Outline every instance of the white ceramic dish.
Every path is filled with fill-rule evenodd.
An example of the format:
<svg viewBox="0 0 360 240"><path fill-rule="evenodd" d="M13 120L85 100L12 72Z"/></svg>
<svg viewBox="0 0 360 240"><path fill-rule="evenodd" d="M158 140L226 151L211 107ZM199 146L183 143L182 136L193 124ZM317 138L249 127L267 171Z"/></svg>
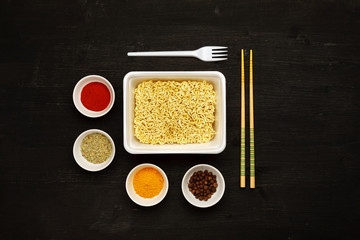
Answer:
<svg viewBox="0 0 360 240"><path fill-rule="evenodd" d="M114 142L110 136L105 132L101 130L97 129L90 129L80 134L76 140L75 141L73 148L73 155L75 160L79 166L86 170L91 171L98 171L102 170L108 166L112 161L115 155L115 146ZM81 151L81 143L86 136L93 133L98 133L102 134L107 137L110 141L112 145L112 152L110 156L105 162L98 164L94 164L88 161L82 156Z"/></svg>
<svg viewBox="0 0 360 240"><path fill-rule="evenodd" d="M168 181L167 177L165 173L162 169L155 165L147 163L145 163L137 166L131 170L127 177L125 185L126 185L126 190L128 195L132 201L141 206L150 207L148 206L153 206L161 202L165 197L168 191L169 184ZM152 198L144 198L138 195L135 191L133 185L133 179L136 173L142 169L147 167L151 167L159 171L161 174L164 180L164 185L162 190L159 195L156 196Z"/></svg>
<svg viewBox="0 0 360 240"><path fill-rule="evenodd" d="M215 71L199 71L195 72L190 71L186 72L130 72L125 75L123 83L123 92L124 140L124 147L129 153L136 154L182 153L205 154L216 154L222 152L226 146L226 89L225 78L222 73ZM216 93L215 120L214 128L216 132L215 137L210 142L201 144L184 144L186 145L176 144L154 145L141 143L134 135L134 126L133 126L135 102L134 91L138 84L148 79L165 80L205 80L213 85Z"/></svg>
<svg viewBox="0 0 360 240"><path fill-rule="evenodd" d="M80 80L76 85L74 88L73 93L73 101L75 106L79 112L88 117L94 118L103 116L104 115L109 112L113 105L115 101L115 93L113 88L111 84L108 80L103 77L96 75L88 75ZM101 111L92 111L88 109L82 104L81 99L81 93L84 86L92 82L98 82L102 83L107 87L110 92L110 102L108 106L105 109Z"/></svg>
<svg viewBox="0 0 360 240"><path fill-rule="evenodd" d="M189 203L197 207L204 208L210 207L214 205L218 202L219 202L223 195L225 190L225 181L222 175L219 170L214 167L210 165L204 164L199 164L189 169L185 174L182 181L182 191L185 198ZM200 171L204 171L206 170L216 175L218 186L215 193L213 194L211 198L206 201L201 201L195 198L195 197L189 190L188 186L190 179L194 172Z"/></svg>

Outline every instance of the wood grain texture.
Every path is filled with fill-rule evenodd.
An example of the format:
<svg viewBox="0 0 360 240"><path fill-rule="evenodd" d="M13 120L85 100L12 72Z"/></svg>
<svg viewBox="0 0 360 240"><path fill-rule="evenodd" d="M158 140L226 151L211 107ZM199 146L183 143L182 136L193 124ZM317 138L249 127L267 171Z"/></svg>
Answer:
<svg viewBox="0 0 360 240"><path fill-rule="evenodd" d="M219 0L176 1L172 0L138 1L92 0L64 1L9 1L1 2L0 69L1 73L0 104L1 115L0 128L0 191L1 239L121 239L166 238L236 239L359 239L360 163L359 139L360 103L360 1L323 0L319 1L250 0L239 1ZM227 78L227 147L223 153L216 155L130 155L123 149L122 110L122 78L128 71L179 70L218 70ZM240 146L240 53L243 47L248 60L250 48L257 54L254 63L254 103L255 107L256 189L239 189ZM183 175L192 165L206 163L216 166L222 173L226 182L226 189L223 199L211 209L199 209L192 206L182 196L180 185ZM156 164L166 172L170 182L169 192L162 203L152 208L143 208L136 205L129 199L125 191L125 180L129 171L136 165L145 162ZM115 105L108 115L98 119L89 119L78 113L72 102L72 90L78 80L88 74L99 74L111 81L116 93ZM78 135L89 128L99 128L109 133L115 142L117 150L114 161L106 170L96 173L87 172L78 167L72 156L72 145ZM210 64L189 58L127 58L127 51L174 50L194 49L208 45L229 46L229 60Z"/></svg>

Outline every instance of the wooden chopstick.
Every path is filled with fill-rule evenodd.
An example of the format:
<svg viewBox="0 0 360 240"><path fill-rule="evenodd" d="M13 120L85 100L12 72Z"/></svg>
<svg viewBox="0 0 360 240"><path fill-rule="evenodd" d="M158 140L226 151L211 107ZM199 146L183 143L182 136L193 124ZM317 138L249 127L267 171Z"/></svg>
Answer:
<svg viewBox="0 0 360 240"><path fill-rule="evenodd" d="M255 188L255 157L254 136L254 114L253 93L253 57L252 50L250 50L250 60L249 81L249 105L250 111L249 109L250 123L250 188Z"/></svg>
<svg viewBox="0 0 360 240"><path fill-rule="evenodd" d="M240 164L240 186L241 188L245 188L245 80L244 59L244 51L242 48L241 53L241 141Z"/></svg>

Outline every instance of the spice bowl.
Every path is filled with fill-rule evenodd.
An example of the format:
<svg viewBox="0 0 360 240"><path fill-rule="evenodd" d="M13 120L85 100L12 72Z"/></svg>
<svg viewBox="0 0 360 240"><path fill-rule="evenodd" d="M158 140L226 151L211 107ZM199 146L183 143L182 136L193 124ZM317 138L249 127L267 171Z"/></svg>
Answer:
<svg viewBox="0 0 360 240"><path fill-rule="evenodd" d="M220 171L214 167L210 165L204 164L200 164L194 166L187 171L184 176L182 180L182 186L181 184L183 194L185 198L188 202L194 206L201 208L205 208L210 207L214 205L219 202L223 195L225 190L225 181ZM216 175L217 182L217 186L216 191L207 201L202 201L196 198L192 192L190 192L188 185L190 181L191 176L196 172L200 171L204 171L206 170L214 175Z"/></svg>
<svg viewBox="0 0 360 240"><path fill-rule="evenodd" d="M114 159L115 153L115 146L114 142L110 136L105 132L101 130L97 129L92 129L85 131L78 136L74 143L73 150L73 155L75 160L79 166L86 170L91 171L93 172L102 170L109 166L113 159ZM110 155L104 162L96 164L86 160L81 151L81 144L84 139L84 138L93 133L98 133L103 135L110 141L112 148L112 150Z"/></svg>
<svg viewBox="0 0 360 240"><path fill-rule="evenodd" d="M100 117L104 115L110 111L115 101L115 93L113 88L111 84L108 80L101 76L97 75L90 75L83 77L75 86L73 92L73 101L75 106L79 112L88 117L95 118ZM81 98L82 92L85 86L86 86L91 83L100 83L106 86L106 87L109 92L110 96L109 103L102 108L98 110L95 111L91 110L84 106L84 105ZM98 94L92 90L91 94L94 94L97 98L101 98L101 95Z"/></svg>
<svg viewBox="0 0 360 240"><path fill-rule="evenodd" d="M128 175L126 181L125 185L127 193L131 200L137 204L141 206L148 207L153 206L161 202L165 197L168 191L169 184L168 181L167 177L164 171L159 167L153 164L148 163L144 163L137 166L132 169ZM152 168L158 171L161 175L163 179L163 186L159 194L151 198L145 198L137 194L134 188L134 183L133 185L134 178L137 173L146 168Z"/></svg>

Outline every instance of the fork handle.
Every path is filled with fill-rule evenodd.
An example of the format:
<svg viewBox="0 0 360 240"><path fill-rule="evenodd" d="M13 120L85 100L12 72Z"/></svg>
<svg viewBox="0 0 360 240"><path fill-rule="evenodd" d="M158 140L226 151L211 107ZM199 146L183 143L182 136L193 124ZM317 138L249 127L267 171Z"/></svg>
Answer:
<svg viewBox="0 0 360 240"><path fill-rule="evenodd" d="M156 51L154 52L128 52L127 55L130 56L166 56L173 57L171 56L180 57L194 57L195 55L195 51Z"/></svg>

